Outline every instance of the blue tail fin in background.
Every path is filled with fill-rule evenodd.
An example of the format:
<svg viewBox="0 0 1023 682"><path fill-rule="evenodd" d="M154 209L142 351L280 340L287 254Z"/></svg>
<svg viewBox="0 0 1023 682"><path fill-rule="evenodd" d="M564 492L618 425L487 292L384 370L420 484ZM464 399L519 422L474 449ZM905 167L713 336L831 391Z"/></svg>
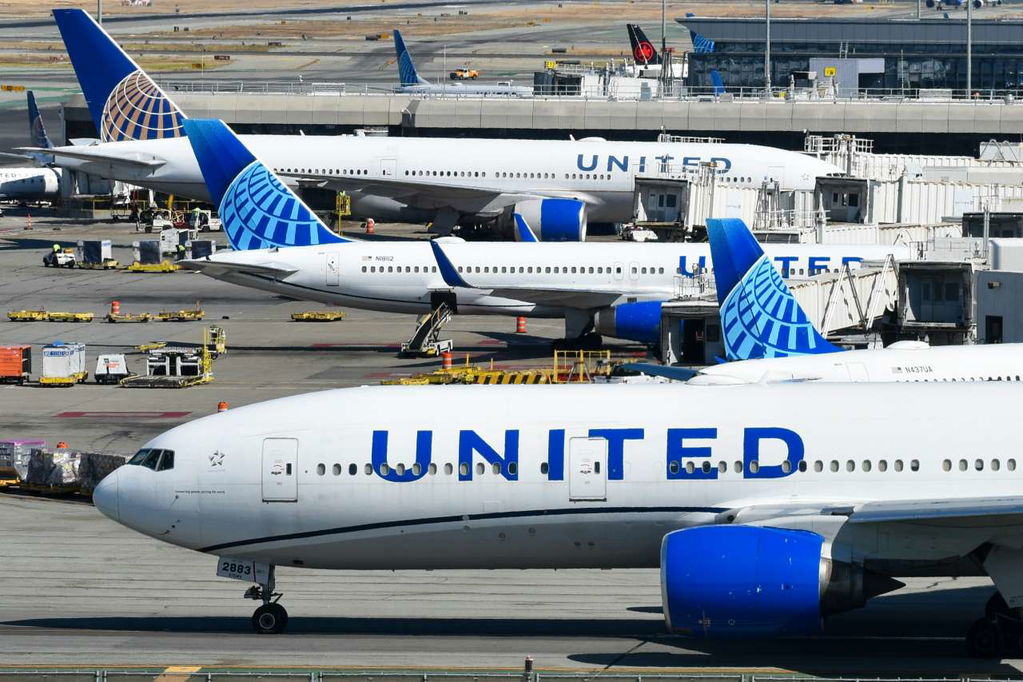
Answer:
<svg viewBox="0 0 1023 682"><path fill-rule="evenodd" d="M178 137L184 135L182 112L118 45L88 13L80 9L54 9L53 13L101 141L142 140Z"/></svg>
<svg viewBox="0 0 1023 682"><path fill-rule="evenodd" d="M711 53L715 52L715 41L707 38L701 34L695 31L690 29L690 34L693 47L693 52L699 54Z"/></svg>
<svg viewBox="0 0 1023 682"><path fill-rule="evenodd" d="M725 93L725 88L722 77L716 69L712 69L710 73L713 89L713 93L716 97Z"/></svg>
<svg viewBox="0 0 1023 682"><path fill-rule="evenodd" d="M37 106L33 91L28 91L27 98L31 144L36 147L48 149L54 147L46 132L43 120Z"/></svg>
<svg viewBox="0 0 1023 682"><path fill-rule="evenodd" d="M400 84L402 86L409 86L423 84L428 84L428 81L419 76L399 30L395 29L393 32L394 45L397 56Z"/></svg>
<svg viewBox="0 0 1023 682"><path fill-rule="evenodd" d="M330 231L306 204L246 148L239 138L220 120L187 119L183 124L213 202L217 205L224 229L233 247L238 250L315 245L350 241Z"/></svg>
<svg viewBox="0 0 1023 682"><path fill-rule="evenodd" d="M719 303L727 360L742 360L837 352L842 349L825 340L816 329L744 222L739 219L707 219L707 228Z"/></svg>

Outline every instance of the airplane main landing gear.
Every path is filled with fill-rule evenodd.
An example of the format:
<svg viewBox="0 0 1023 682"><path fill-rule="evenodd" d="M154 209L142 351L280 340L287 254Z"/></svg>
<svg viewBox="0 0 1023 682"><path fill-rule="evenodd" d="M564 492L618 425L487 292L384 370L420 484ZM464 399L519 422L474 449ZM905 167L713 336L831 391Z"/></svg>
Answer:
<svg viewBox="0 0 1023 682"><path fill-rule="evenodd" d="M1017 609L1010 608L999 593L995 593L985 606L985 616L975 621L966 634L966 642L969 653L977 658L998 658L1004 653L1023 650L1023 622Z"/></svg>
<svg viewBox="0 0 1023 682"><path fill-rule="evenodd" d="M288 615L286 609L278 602L283 595L274 591L275 587L274 566L270 565L266 582L249 587L244 596L249 599L260 600L264 603L256 609L251 619L253 630L259 634L278 634L284 631L288 622Z"/></svg>

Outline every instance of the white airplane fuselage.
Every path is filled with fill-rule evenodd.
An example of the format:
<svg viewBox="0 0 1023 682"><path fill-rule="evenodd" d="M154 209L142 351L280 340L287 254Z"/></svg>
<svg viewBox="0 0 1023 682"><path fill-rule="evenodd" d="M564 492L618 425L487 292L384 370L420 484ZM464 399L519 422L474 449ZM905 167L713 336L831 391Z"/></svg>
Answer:
<svg viewBox="0 0 1023 682"><path fill-rule="evenodd" d="M711 269L709 246L705 243L490 243L445 239L438 242L463 279L474 288L454 287L458 313L562 317L568 308L594 309L631 301L666 301L675 296L692 276L694 267ZM429 312L435 293L453 291L443 278L429 241L411 242L354 242L326 245L224 252L185 265L218 279L300 299L386 312L415 313ZM816 272L840 270L847 262L854 268L860 261L883 261L889 254L900 260L911 256L909 248L901 246L828 245L768 245L763 248L786 277L806 277ZM542 304L514 298L514 288L607 293L613 297L601 305Z"/></svg>
<svg viewBox="0 0 1023 682"><path fill-rule="evenodd" d="M725 363L704 368L688 383L699 384L749 383L764 381L879 382L923 382L1020 381L1023 376L1023 344L1002 344L955 346L932 346L909 344L903 342L884 349L867 349L825 354L771 358Z"/></svg>
<svg viewBox="0 0 1023 682"><path fill-rule="evenodd" d="M783 190L813 189L817 177L841 171L835 166L799 153L755 145L636 142L413 138L336 136L241 135L241 140L260 160L283 177L306 174L350 179L362 186L375 179L453 188L451 193L417 193L412 187L398 192L391 188L376 194L371 186L352 192L353 212L383 220L427 221L439 209L449 207L466 214L496 217L510 204L499 196L512 195L576 198L586 203L589 222L623 222L633 219L635 177L658 176L660 169L680 178L695 176L702 163L715 162L721 186L759 187L765 179L777 180ZM103 156L94 161L55 155L59 165L178 195L205 200L210 198L190 145L185 138L117 142L70 148L73 153ZM464 187L493 192L492 199L477 192L465 198L457 192ZM116 165L113 157L145 163Z"/></svg>
<svg viewBox="0 0 1023 682"><path fill-rule="evenodd" d="M833 556L897 575L950 575L948 561L1014 529L1002 526L956 529L953 525L907 524L888 526L845 524L845 516L810 511L875 501L992 498L1017 494L1023 477L1014 421L1023 386L1007 383L921 385L800 383L736 386L634 385L363 387L294 396L234 409L182 425L150 441L145 447L174 451L173 468L157 472L141 466L123 466L101 483L94 500L103 512L130 527L166 542L214 554L287 566L339 569L546 568L657 567L662 538L673 530L707 524L750 523L803 503L809 516L785 515L786 528L808 528L836 542ZM422 409L442 399L445 410ZM978 572L965 561L956 571Z"/></svg>
<svg viewBox="0 0 1023 682"><path fill-rule="evenodd" d="M0 199L7 200L22 200L26 201L51 200L58 198L60 193L60 169L33 167L0 167Z"/></svg>

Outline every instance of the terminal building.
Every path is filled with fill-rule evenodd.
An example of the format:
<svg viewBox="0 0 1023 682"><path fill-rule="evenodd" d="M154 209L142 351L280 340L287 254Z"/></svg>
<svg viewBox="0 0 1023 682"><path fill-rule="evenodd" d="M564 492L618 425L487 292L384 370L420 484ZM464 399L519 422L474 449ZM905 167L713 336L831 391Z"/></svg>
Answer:
<svg viewBox="0 0 1023 682"><path fill-rule="evenodd" d="M857 89L885 90L915 96L920 90L945 89L964 91L967 87L967 35L966 10L950 10L945 13L930 11L923 20L882 18L873 19L797 18L771 19L771 78L773 87L787 87L794 73L818 70L818 76L835 77L840 96ZM711 70L719 71L728 89L764 87L765 18L712 18L688 17L676 19L691 32L694 48L689 61L689 86L712 86ZM975 15L972 24L972 91L980 93L1009 93L1023 87L1023 20L982 19Z"/></svg>

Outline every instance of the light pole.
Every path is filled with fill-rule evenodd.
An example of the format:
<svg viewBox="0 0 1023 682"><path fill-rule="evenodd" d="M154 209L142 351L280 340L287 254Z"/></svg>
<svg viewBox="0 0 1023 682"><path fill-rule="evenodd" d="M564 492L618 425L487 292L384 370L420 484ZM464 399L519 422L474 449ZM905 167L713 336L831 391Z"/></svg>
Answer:
<svg viewBox="0 0 1023 682"><path fill-rule="evenodd" d="M765 12L766 20L765 25L766 29L765 34L765 61L764 65L765 73L765 88L767 97L771 97L771 90L772 86L771 79L771 57L770 53L771 47L770 22L771 21L770 4L771 0L765 0Z"/></svg>
<svg viewBox="0 0 1023 682"><path fill-rule="evenodd" d="M966 90L968 99L972 97L972 24L973 0L968 0L967 5L967 45L966 68Z"/></svg>
<svg viewBox="0 0 1023 682"><path fill-rule="evenodd" d="M661 26L662 50L661 48L662 56L666 51L666 0L662 0Z"/></svg>
<svg viewBox="0 0 1023 682"><path fill-rule="evenodd" d="M97 0L97 22L102 25L103 19L103 0Z"/></svg>

